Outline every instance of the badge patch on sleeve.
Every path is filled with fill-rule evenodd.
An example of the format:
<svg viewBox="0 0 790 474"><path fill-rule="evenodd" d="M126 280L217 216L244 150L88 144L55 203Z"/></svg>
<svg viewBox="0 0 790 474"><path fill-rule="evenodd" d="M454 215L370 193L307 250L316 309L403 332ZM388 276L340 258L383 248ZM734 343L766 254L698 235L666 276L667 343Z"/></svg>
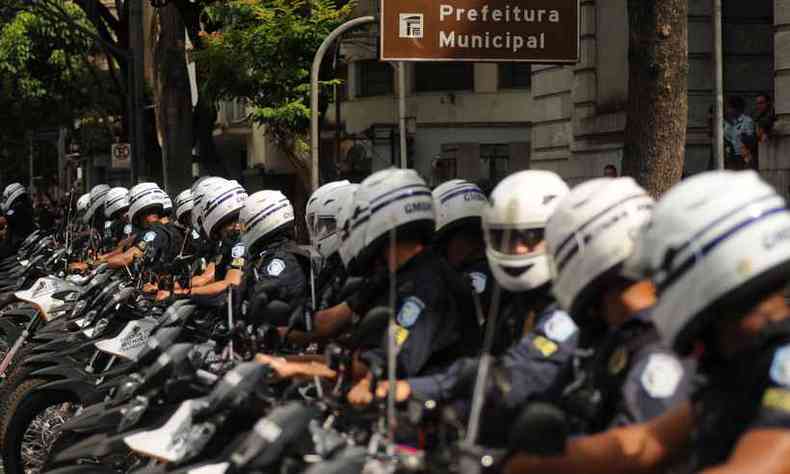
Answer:
<svg viewBox="0 0 790 474"><path fill-rule="evenodd" d="M200 239L200 235L197 230L193 229L192 230L191 234L193 239L197 240Z"/></svg>
<svg viewBox="0 0 790 474"><path fill-rule="evenodd" d="M110 221L105 221L105 225L104 226L105 230L109 230L111 228L112 224L112 222Z"/></svg>
<svg viewBox="0 0 790 474"><path fill-rule="evenodd" d="M129 235L132 234L133 229L131 224L126 224L124 227L123 231L125 235Z"/></svg>
<svg viewBox="0 0 790 474"><path fill-rule="evenodd" d="M773 387L766 390L762 400L762 405L767 408L774 410L782 411L790 413L790 390Z"/></svg>
<svg viewBox="0 0 790 474"><path fill-rule="evenodd" d="M231 253L232 258L237 259L237 258L241 258L245 256L246 248L244 244L237 244L232 248Z"/></svg>
<svg viewBox="0 0 790 474"><path fill-rule="evenodd" d="M415 324L425 307L425 305L418 297L412 296L406 299L401 307L397 317L397 321L400 326L406 328L410 328Z"/></svg>
<svg viewBox="0 0 790 474"><path fill-rule="evenodd" d="M545 357L549 357L555 353L558 349L557 344L550 340L542 336L538 336L534 338L533 343L534 347Z"/></svg>
<svg viewBox="0 0 790 474"><path fill-rule="evenodd" d="M152 231L148 231L144 236L143 239L145 242L149 242L149 243L154 241L156 237L156 233Z"/></svg>
<svg viewBox="0 0 790 474"><path fill-rule="evenodd" d="M656 353L651 355L645 368L642 373L640 378L642 386L649 395L654 398L666 398L674 395L683 376L683 368L677 359L667 354Z"/></svg>
<svg viewBox="0 0 790 474"><path fill-rule="evenodd" d="M487 284L487 277L485 274L478 272L472 272L468 274L468 275L471 280L472 285L474 289L477 294L481 294L485 292Z"/></svg>
<svg viewBox="0 0 790 474"><path fill-rule="evenodd" d="M790 387L790 344L788 344L779 349L774 356L770 370L770 376L773 381L778 384L786 387Z"/></svg>
<svg viewBox="0 0 790 474"><path fill-rule="evenodd" d="M285 262L281 259L275 258L268 264L266 270L268 275L276 277L278 276L285 270L286 266Z"/></svg>
<svg viewBox="0 0 790 474"><path fill-rule="evenodd" d="M399 347L403 345L408 338L409 336L409 330L406 329L402 327L397 327L395 337L396 341L396 345Z"/></svg>
<svg viewBox="0 0 790 474"><path fill-rule="evenodd" d="M548 338L559 343L563 343L577 331L577 326L570 317L566 313L558 311L551 315L544 325L544 332Z"/></svg>

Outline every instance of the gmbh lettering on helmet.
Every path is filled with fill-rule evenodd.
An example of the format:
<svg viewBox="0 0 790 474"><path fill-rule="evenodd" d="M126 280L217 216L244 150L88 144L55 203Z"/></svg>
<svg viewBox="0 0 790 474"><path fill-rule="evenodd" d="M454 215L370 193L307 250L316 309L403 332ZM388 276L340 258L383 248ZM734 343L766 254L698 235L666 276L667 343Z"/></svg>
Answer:
<svg viewBox="0 0 790 474"><path fill-rule="evenodd" d="M345 267L350 268L354 257L361 250L361 237L356 241L352 241L351 236L351 220L355 208L354 206L356 193L359 188L359 184L351 184L348 188L347 192L339 198L338 203L337 225L339 242L338 253Z"/></svg>
<svg viewBox="0 0 790 474"><path fill-rule="evenodd" d="M257 192L249 196L244 204L239 217L242 228L242 240L246 248L250 249L257 243L265 240L284 228L291 225L294 221L294 211L290 202L284 194L278 191L265 190Z"/></svg>
<svg viewBox="0 0 790 474"><path fill-rule="evenodd" d="M110 189L109 185L103 184L92 187L90 194L90 204L83 218L85 223L89 223L99 208L105 204L106 196Z"/></svg>
<svg viewBox="0 0 790 474"><path fill-rule="evenodd" d="M210 238L225 224L229 221L236 218L243 207L244 203L248 196L243 187L235 181L221 180L207 185L203 199L203 214L202 221L203 229Z"/></svg>
<svg viewBox="0 0 790 474"><path fill-rule="evenodd" d="M463 226L472 225L479 228L481 224L481 214L488 201L485 195L477 185L468 181L458 179L445 182L436 187L432 192L436 216L436 239L440 240L456 229Z"/></svg>
<svg viewBox="0 0 790 474"><path fill-rule="evenodd" d="M156 212L162 212L164 204L164 199L165 193L160 189L156 183L140 183L131 188L129 195L130 205L128 213L130 222L136 223L138 219L148 214Z"/></svg>
<svg viewBox="0 0 790 474"><path fill-rule="evenodd" d="M109 190L106 196L104 207L105 217L109 219L112 218L117 218L119 213L126 211L130 207L129 194L129 190L124 187L116 187Z"/></svg>
<svg viewBox="0 0 790 474"><path fill-rule="evenodd" d="M319 210L329 195L330 197L336 189L342 188L351 184L348 180L341 180L325 184L314 191L308 200L306 207L305 220L311 242L317 241L316 232L317 219L319 215Z"/></svg>
<svg viewBox="0 0 790 474"><path fill-rule="evenodd" d="M529 170L513 174L501 181L492 192L491 197L482 214L482 223L486 244L486 256L493 274L499 284L507 290L521 292L539 288L552 280L544 243L544 234L547 223L559 203L570 192L567 185L557 174L547 171Z"/></svg>
<svg viewBox="0 0 790 474"><path fill-rule="evenodd" d="M208 177L197 181L192 188L193 206L191 214L191 222L194 230L202 231L203 210L204 198L207 189L211 186L217 183L227 181L219 177Z"/></svg>
<svg viewBox="0 0 790 474"><path fill-rule="evenodd" d="M177 195L175 200L176 216L177 220L181 221L184 216L189 212L191 212L194 206L194 203L191 189L186 189Z"/></svg>
<svg viewBox="0 0 790 474"><path fill-rule="evenodd" d="M340 244L338 232L338 214L340 210L340 204L344 197L357 188L348 181L334 183L331 188L324 190L312 204L308 204L308 209L313 215L313 229L311 233L312 242L320 254L326 259L338 251Z"/></svg>
<svg viewBox="0 0 790 474"><path fill-rule="evenodd" d="M632 254L638 232L649 218L654 204L653 199L632 178L600 178L577 185L559 204L546 226L546 241L553 277L553 292L559 303L573 316L583 314L585 307L609 276L622 275L622 265Z"/></svg>
<svg viewBox="0 0 790 474"><path fill-rule="evenodd" d="M666 193L656 206L651 220L639 235L639 265L650 275L658 290L659 298L653 313L653 319L664 340L681 353L689 353L695 338L717 319L746 310L758 298L784 287L790 267L790 213L785 200L754 171L719 171L697 175L682 182Z"/></svg>
<svg viewBox="0 0 790 474"><path fill-rule="evenodd" d="M432 194L425 182L416 171L409 169L386 169L373 174L364 180L360 185L355 196L355 208L351 224L351 239L356 234L362 236L362 249L356 256L356 265L361 268L367 267L375 256L392 230L419 234L427 240L431 238L435 225L435 218Z"/></svg>
<svg viewBox="0 0 790 474"><path fill-rule="evenodd" d="M2 196L2 200L0 203L0 210L5 213L12 207L15 202L23 196L27 194L27 190L22 184L18 183L12 183L5 187Z"/></svg>
<svg viewBox="0 0 790 474"><path fill-rule="evenodd" d="M89 207L90 203L90 193L85 193L78 198L76 206L76 211L79 216L83 216L87 211Z"/></svg>

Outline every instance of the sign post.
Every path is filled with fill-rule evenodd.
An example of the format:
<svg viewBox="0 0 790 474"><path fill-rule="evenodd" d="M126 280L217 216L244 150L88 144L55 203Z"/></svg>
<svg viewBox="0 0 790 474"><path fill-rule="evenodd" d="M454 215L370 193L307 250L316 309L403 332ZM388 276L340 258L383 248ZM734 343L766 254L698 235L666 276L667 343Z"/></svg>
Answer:
<svg viewBox="0 0 790 474"><path fill-rule="evenodd" d="M579 61L580 7L579 0L381 0L380 48L382 61L415 61L532 62L548 64L571 64Z"/></svg>

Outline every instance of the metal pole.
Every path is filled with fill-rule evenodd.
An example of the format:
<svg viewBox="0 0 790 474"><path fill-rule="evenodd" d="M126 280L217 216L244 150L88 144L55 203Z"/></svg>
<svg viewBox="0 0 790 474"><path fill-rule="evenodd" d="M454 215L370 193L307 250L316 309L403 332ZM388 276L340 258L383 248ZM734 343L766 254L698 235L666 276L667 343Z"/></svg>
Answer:
<svg viewBox="0 0 790 474"><path fill-rule="evenodd" d="M311 155L312 159L311 182L313 191L319 187L319 117L318 113L319 91L319 79L320 67L327 50L336 39L338 37L347 31L358 26L375 22L375 17L371 16L364 16L348 21L330 33L321 45L315 55L311 71Z"/></svg>
<svg viewBox="0 0 790 474"><path fill-rule="evenodd" d="M34 134L30 132L29 137L29 171L30 175L29 180L29 188L27 192L32 193L34 188Z"/></svg>
<svg viewBox="0 0 790 474"><path fill-rule="evenodd" d="M131 178L132 184L136 184L139 177L141 165L144 161L145 148L144 137L144 109L143 105L144 95L144 33L142 0L132 0L129 9L129 28L132 69L133 87L134 141L131 146L132 150L130 157Z"/></svg>
<svg viewBox="0 0 790 474"><path fill-rule="evenodd" d="M403 61L399 61L397 66L398 74L399 100L399 121L400 167L405 170L408 166L407 160L406 113L406 65Z"/></svg>
<svg viewBox="0 0 790 474"><path fill-rule="evenodd" d="M714 51L714 63L715 101L713 125L713 136L714 142L713 146L716 169L724 169L724 146L723 77L722 24L722 0L713 0L713 7L714 39L713 43Z"/></svg>

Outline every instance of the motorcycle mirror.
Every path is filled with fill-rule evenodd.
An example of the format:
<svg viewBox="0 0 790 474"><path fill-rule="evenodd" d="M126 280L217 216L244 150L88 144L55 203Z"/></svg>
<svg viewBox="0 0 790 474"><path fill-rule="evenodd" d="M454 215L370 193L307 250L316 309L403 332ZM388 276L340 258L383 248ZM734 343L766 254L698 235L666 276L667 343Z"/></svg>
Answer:
<svg viewBox="0 0 790 474"><path fill-rule="evenodd" d="M390 312L388 307L375 307L368 312L353 332L351 340L352 347L356 348L366 342L383 334L389 324Z"/></svg>
<svg viewBox="0 0 790 474"><path fill-rule="evenodd" d="M362 278L358 277L348 277L347 280L340 293L340 301L344 301L350 296L360 291L366 281Z"/></svg>
<svg viewBox="0 0 790 474"><path fill-rule="evenodd" d="M534 402L528 404L521 412L511 430L509 440L509 446L512 451L521 451L540 456L557 456L564 453L569 431L567 420L564 412L554 405L542 402Z"/></svg>

